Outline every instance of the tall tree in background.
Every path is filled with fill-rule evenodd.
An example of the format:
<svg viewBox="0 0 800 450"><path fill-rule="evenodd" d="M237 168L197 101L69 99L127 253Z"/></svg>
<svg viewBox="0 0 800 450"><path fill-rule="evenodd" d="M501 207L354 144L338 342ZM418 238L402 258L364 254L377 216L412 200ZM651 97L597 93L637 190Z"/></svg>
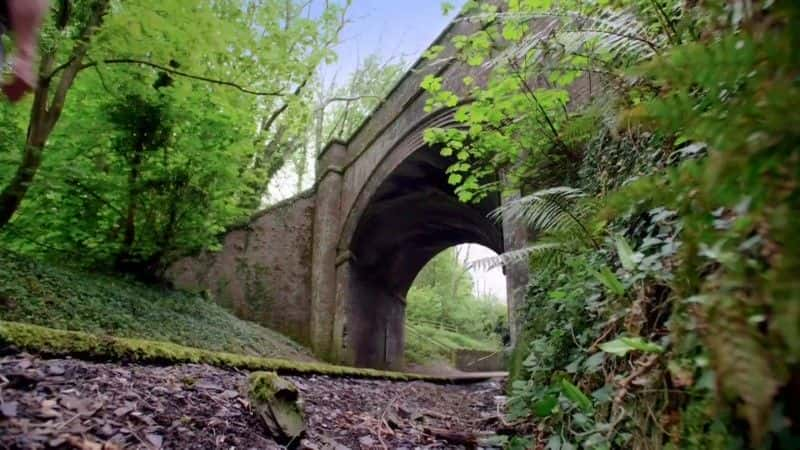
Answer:
<svg viewBox="0 0 800 450"><path fill-rule="evenodd" d="M402 59L392 58L385 59L375 53L361 62L342 84L334 77L327 85L321 73L314 80L312 92L314 105L310 119L314 126L309 128L303 140L302 150L295 153L292 163L296 178L295 193L302 191L310 168L327 143L334 139L346 141L356 132L358 128L381 103L406 70L406 64Z"/></svg>
<svg viewBox="0 0 800 450"><path fill-rule="evenodd" d="M198 2L135 0L122 3L76 2L67 15L95 39L70 36L71 24L59 29L61 13L47 25L42 64L43 79L33 103L33 114L27 115L20 109L0 104L4 139L0 144L0 182L5 182L1 241L7 246L28 253L43 253L105 266L115 263L137 273L157 273L170 259L188 251L217 244L217 236L227 225L242 220L260 205L269 179L297 149L296 144L306 131L304 122L311 114L308 86L319 66L335 57L332 49L345 22L346 5L328 4L321 10L308 2L286 0ZM27 145L16 135L27 126L36 146ZM21 165L15 155L19 148L26 149ZM45 145L53 150L42 160ZM34 133L41 122L46 133Z"/></svg>

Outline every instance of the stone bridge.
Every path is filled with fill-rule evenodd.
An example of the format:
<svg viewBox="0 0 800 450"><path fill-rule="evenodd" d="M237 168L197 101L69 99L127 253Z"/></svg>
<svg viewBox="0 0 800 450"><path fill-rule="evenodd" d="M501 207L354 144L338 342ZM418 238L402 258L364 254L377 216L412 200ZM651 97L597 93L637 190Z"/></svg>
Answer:
<svg viewBox="0 0 800 450"><path fill-rule="evenodd" d="M437 252L462 243L478 243L500 253L525 241L521 232L489 220L486 215L500 204L499 196L491 197L476 206L458 202L444 172L451 162L422 141L425 128L453 125L453 111L424 112L426 97L419 84L428 73L444 77L446 88L463 91L462 78L468 75L480 81L486 77L481 71L450 60L436 65L421 60L410 70L349 142L333 142L318 156L315 188L258 213L248 225L229 231L219 252L206 253L178 261L167 274L179 288L210 291L214 298L244 319L252 320L286 334L309 346L322 358L343 364L383 368L401 368L404 342L405 295L419 271ZM527 268L506 268L510 319L526 283ZM434 43L445 46L444 61L454 53L449 43L454 35L474 32L476 24L456 21Z"/></svg>

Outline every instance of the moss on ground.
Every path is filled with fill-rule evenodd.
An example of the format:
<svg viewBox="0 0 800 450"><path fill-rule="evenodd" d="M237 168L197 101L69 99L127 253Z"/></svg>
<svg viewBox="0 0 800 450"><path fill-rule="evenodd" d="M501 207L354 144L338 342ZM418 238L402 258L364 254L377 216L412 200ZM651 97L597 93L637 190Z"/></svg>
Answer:
<svg viewBox="0 0 800 450"><path fill-rule="evenodd" d="M310 351L280 333L247 321L241 320L211 300L201 296L144 284L132 280L59 267L0 250L0 320L28 323L54 328L86 332L95 335L113 335L118 337L170 342L190 347L255 356L296 359L313 361Z"/></svg>
<svg viewBox="0 0 800 450"><path fill-rule="evenodd" d="M97 361L111 361L158 364L179 364L183 363L206 364L220 367L256 371L266 370L284 374L313 374L362 378L376 378L403 381L422 380L438 382L452 381L447 378L341 366L322 363L295 361L273 358L267 358L212 351L187 347L171 343L107 336L99 336L86 333L60 330L27 324L0 321L0 354L12 348L46 356L61 357L68 356Z"/></svg>

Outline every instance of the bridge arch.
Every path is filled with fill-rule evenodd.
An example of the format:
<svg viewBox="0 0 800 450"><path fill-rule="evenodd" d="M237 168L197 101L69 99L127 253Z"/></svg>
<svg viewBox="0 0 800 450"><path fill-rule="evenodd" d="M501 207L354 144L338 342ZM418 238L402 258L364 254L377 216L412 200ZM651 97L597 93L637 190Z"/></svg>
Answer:
<svg viewBox="0 0 800 450"><path fill-rule="evenodd" d="M345 213L337 247L342 285L337 294L340 305L338 330L342 353L336 358L359 366L401 368L404 343L405 297L414 279L428 261L446 248L465 243L477 243L502 254L504 246L502 225L488 218L488 213L499 205L499 195L491 195L478 205L470 205L459 201L447 181L446 169L453 161L441 155L438 149L425 144L421 136L427 127L452 125L452 111L445 111L425 119L399 140L374 169L356 198L351 210Z"/></svg>
<svg viewBox="0 0 800 450"><path fill-rule="evenodd" d="M347 202L343 202L345 207L349 206L348 211L343 211L341 232L337 244L337 249L345 249L349 248L364 213L369 205L373 201L386 180L406 162L410 160L418 152L423 151L427 154L432 151L424 141L424 131L429 128L445 128L457 125L453 118L455 110L449 109L436 112L425 116L411 126L398 140L391 144L391 150L384 153L369 171L364 181L355 192L354 200ZM440 157L439 161L445 161L445 157Z"/></svg>

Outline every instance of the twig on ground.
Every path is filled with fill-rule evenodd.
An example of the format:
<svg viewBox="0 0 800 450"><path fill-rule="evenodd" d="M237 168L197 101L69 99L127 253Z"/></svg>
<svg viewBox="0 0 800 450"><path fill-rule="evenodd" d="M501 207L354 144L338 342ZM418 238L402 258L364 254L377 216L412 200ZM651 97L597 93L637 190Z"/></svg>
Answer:
<svg viewBox="0 0 800 450"><path fill-rule="evenodd" d="M391 432L391 428L386 423L385 417L387 412L395 403L399 399L400 395L405 392L400 390L386 406L383 410L381 414L380 419L378 426L377 436L384 450L389 450L382 436L383 433L384 423Z"/></svg>

